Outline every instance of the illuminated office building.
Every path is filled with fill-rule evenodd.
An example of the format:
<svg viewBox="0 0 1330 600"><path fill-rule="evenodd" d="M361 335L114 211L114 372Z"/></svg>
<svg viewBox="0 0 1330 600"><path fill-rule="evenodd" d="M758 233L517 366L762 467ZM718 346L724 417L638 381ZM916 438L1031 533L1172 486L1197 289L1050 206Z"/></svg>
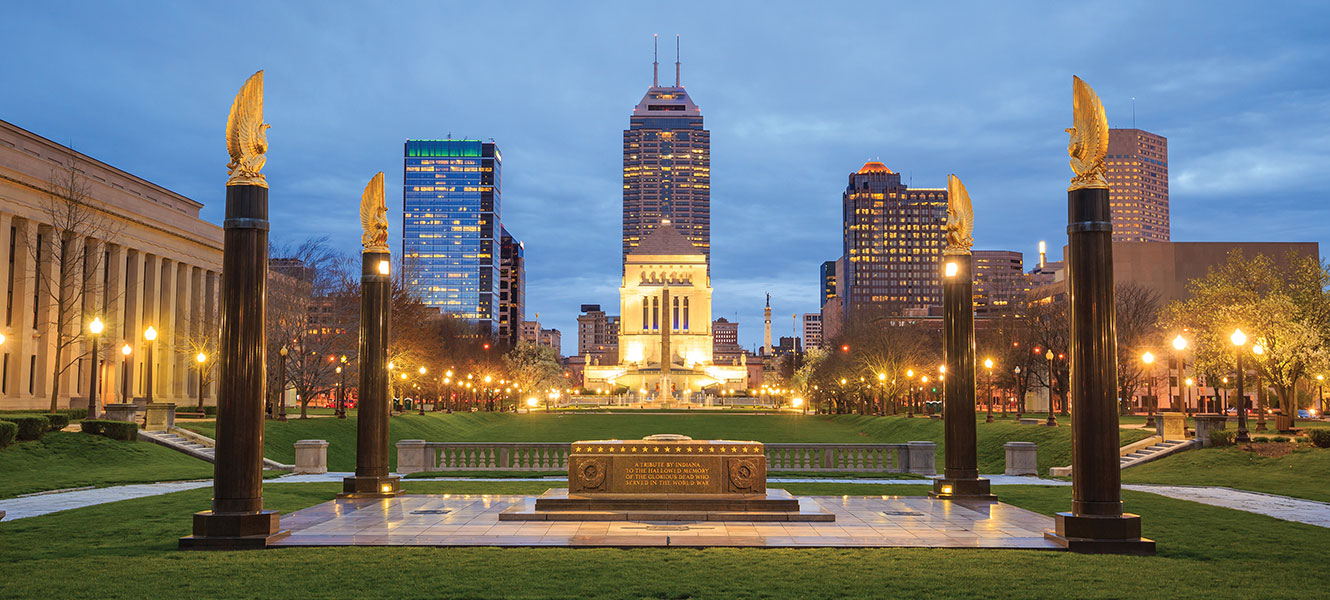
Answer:
<svg viewBox="0 0 1330 600"><path fill-rule="evenodd" d="M472 140L408 140L405 144L405 162L403 204L403 255L407 263L407 274L419 287L426 305L475 321L495 334L499 322L501 274L501 155L495 143Z"/></svg>
<svg viewBox="0 0 1330 600"><path fill-rule="evenodd" d="M510 234L506 228L500 226L500 294L499 298L498 339L515 347L520 340L520 330L519 325L525 321L525 268L524 245Z"/></svg>
<svg viewBox="0 0 1330 600"><path fill-rule="evenodd" d="M703 115L679 81L679 64L676 58L676 80L673 87L663 87L658 84L657 63L653 62L653 84L633 111L629 129L623 131L623 188L622 255L625 259L663 219L670 219L676 230L706 257L709 266L710 247L710 132L703 127Z"/></svg>
<svg viewBox="0 0 1330 600"><path fill-rule="evenodd" d="M1023 254L1015 251L995 250L973 250L973 280L974 308L976 316L983 317L1022 314L1030 288L1029 280L1023 270Z"/></svg>
<svg viewBox="0 0 1330 600"><path fill-rule="evenodd" d="M940 259L944 244L947 198L946 189L926 188L908 189L899 176L880 162L870 161L857 171L850 174L847 188L843 195L844 270L840 275L844 278L843 317L845 323L867 314L922 316L941 306Z"/></svg>
<svg viewBox="0 0 1330 600"><path fill-rule="evenodd" d="M1137 129L1110 129L1108 153L1105 160L1106 176L1110 189L1110 210L1113 230L1111 239L1116 242L1170 242L1168 160L1167 139L1163 136Z"/></svg>

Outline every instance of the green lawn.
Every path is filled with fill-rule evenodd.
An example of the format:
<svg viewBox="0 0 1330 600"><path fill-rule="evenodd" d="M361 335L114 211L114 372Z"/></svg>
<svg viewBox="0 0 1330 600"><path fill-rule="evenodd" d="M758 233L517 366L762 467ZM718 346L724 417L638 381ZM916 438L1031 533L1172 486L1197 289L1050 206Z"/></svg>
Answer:
<svg viewBox="0 0 1330 600"><path fill-rule="evenodd" d="M390 435L393 444L402 439L424 439L428 441L481 442L521 441L556 442L603 439L636 439L656 433L679 433L698 439L735 439L767 442L866 443L932 441L938 444L938 469L942 467L943 422L939 419L842 415L684 414L598 414L428 413L424 416L408 414L391 418ZM294 460L294 442L303 439L322 439L331 442L328 451L329 470L339 471L355 470L355 416L345 419L293 419L287 422L267 421L265 433L265 456L288 464ZM1002 473L1006 460L1003 445L1009 441L1030 441L1039 444L1039 469L1071 464L1070 426L1051 428L1018 424L1000 419L991 424L978 422L979 469L983 473ZM199 422L184 425L209 437L214 435L214 422ZM1148 436L1149 432L1127 429L1121 432L1123 444ZM396 450L389 454L395 468Z"/></svg>
<svg viewBox="0 0 1330 600"><path fill-rule="evenodd" d="M50 432L37 441L19 442L0 450L0 499L32 492L78 487L206 478L212 477L213 465L151 443L112 440L104 437L80 433Z"/></svg>
<svg viewBox="0 0 1330 600"><path fill-rule="evenodd" d="M190 533L191 512L208 507L209 489L108 504L0 524L1 597L83 597L116 598L170 597L619 598L1138 598L1323 597L1326 589L1322 549L1330 545L1330 530L1140 493L1125 493L1126 509L1143 515L1146 535L1157 540L1160 554L1153 557L1094 556L1044 551L949 549L695 549L303 548L242 552L183 552L175 550L177 537ZM269 484L264 495L268 507L287 512L328 500L338 489L337 484ZM994 488L1002 500L1046 514L1069 507L1069 488L1010 486ZM408 493L537 493L547 486L538 483L406 482ZM922 494L924 486L872 486L841 484L786 485L797 494Z"/></svg>
<svg viewBox="0 0 1330 600"><path fill-rule="evenodd" d="M1236 447L1225 447L1188 451L1123 471L1122 479L1124 483L1143 483L1217 486L1291 496L1330 502L1330 449L1303 447L1286 456L1275 458L1263 457Z"/></svg>

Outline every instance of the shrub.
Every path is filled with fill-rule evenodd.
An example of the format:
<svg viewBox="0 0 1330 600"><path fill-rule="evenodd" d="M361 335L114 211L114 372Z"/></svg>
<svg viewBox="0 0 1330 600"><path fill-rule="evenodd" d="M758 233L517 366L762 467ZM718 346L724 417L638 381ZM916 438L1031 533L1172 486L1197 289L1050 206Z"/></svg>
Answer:
<svg viewBox="0 0 1330 600"><path fill-rule="evenodd" d="M1211 445L1216 447L1229 446L1233 445L1235 441L1235 432L1224 430L1216 430L1209 433L1209 441Z"/></svg>
<svg viewBox="0 0 1330 600"><path fill-rule="evenodd" d="M50 413L42 415L50 421L49 431L58 431L65 428L70 423L70 418L68 415L60 413Z"/></svg>
<svg viewBox="0 0 1330 600"><path fill-rule="evenodd" d="M100 420L86 419L80 422L81 431L88 434L99 435L103 433L103 425L108 421Z"/></svg>
<svg viewBox="0 0 1330 600"><path fill-rule="evenodd" d="M12 444L15 440L17 435L18 429L17 425L11 422L5 421L0 421L0 448L4 448Z"/></svg>
<svg viewBox="0 0 1330 600"><path fill-rule="evenodd" d="M39 440L50 428L50 422L45 416L6 416L1 419L16 424L18 430L17 439L27 441Z"/></svg>
<svg viewBox="0 0 1330 600"><path fill-rule="evenodd" d="M1310 429L1307 436L1310 442L1317 447L1322 448L1330 448L1330 429Z"/></svg>
<svg viewBox="0 0 1330 600"><path fill-rule="evenodd" d="M137 439L138 427L137 423L108 420L83 420L81 424L82 431L89 434L102 435L111 439L133 441Z"/></svg>
<svg viewBox="0 0 1330 600"><path fill-rule="evenodd" d="M1276 436L1272 438L1271 437L1271 441L1277 443L1286 443L1291 441L1291 438L1284 436Z"/></svg>
<svg viewBox="0 0 1330 600"><path fill-rule="evenodd" d="M1266 443L1270 442L1270 438L1266 436L1258 436L1251 438L1252 442L1259 443Z"/></svg>

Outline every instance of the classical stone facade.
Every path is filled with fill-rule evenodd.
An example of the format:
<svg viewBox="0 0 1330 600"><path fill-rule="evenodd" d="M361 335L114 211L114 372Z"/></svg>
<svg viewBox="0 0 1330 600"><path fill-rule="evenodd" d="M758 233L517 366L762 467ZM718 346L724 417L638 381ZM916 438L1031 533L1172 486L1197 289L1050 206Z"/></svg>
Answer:
<svg viewBox="0 0 1330 600"><path fill-rule="evenodd" d="M223 229L198 218L202 204L6 122L0 120L0 237L0 275L4 276L5 305L0 324L6 340L0 347L0 409L48 408L59 366L55 362L57 295L44 291L42 282L67 281L67 287L89 282L82 304L69 321L65 336L84 335L65 349L57 405L86 407L91 364L87 325L96 317L106 325L99 342L98 406L145 396L144 367L147 345L143 333L151 325L159 334L153 346L153 401L197 403L199 381L194 343L216 335ZM95 229L105 237L75 236L65 246L81 253L77 260L55 260L52 241L59 231L90 231L56 224L51 207L68 207L68 189L59 182L77 181L86 199L80 209L108 226ZM88 277L60 277L60 266L78 264L93 267ZM215 384L204 390L206 403L214 404ZM132 350L127 359L120 350L127 343Z"/></svg>

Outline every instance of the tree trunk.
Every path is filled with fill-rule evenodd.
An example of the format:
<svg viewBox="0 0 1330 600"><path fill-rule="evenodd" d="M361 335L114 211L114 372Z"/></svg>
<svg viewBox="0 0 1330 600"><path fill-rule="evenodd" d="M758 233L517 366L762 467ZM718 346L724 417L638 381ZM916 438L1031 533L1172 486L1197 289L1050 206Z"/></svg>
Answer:
<svg viewBox="0 0 1330 600"><path fill-rule="evenodd" d="M308 419L307 410L307 406L309 402L309 398L301 396L300 405L301 411L300 415L300 419Z"/></svg>

